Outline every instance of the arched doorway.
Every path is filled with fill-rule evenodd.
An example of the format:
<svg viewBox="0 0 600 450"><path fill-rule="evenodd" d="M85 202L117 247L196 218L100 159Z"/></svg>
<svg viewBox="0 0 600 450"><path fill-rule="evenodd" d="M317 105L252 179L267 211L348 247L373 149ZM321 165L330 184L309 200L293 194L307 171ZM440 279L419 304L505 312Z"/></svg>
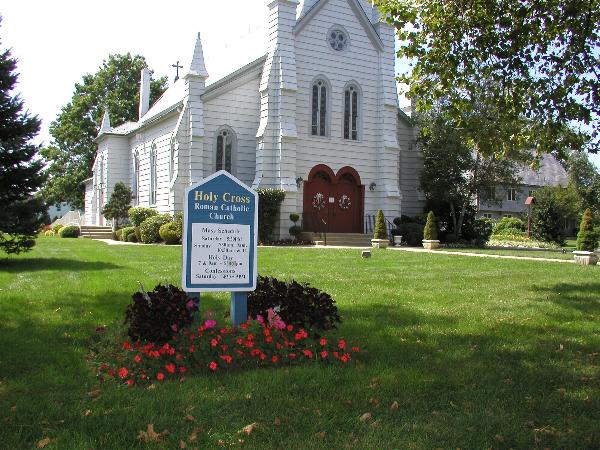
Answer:
<svg viewBox="0 0 600 450"><path fill-rule="evenodd" d="M362 233L362 223L364 199L364 187L361 183L358 173L351 167L347 166L340 169L336 175L327 165L317 165L310 172L307 180L304 185L303 211L304 227L306 231L321 232Z"/></svg>

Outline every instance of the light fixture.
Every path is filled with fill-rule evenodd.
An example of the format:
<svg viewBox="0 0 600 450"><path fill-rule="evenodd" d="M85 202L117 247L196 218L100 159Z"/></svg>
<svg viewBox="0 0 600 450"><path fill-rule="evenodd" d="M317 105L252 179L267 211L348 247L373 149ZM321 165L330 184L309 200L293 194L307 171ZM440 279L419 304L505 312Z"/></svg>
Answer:
<svg viewBox="0 0 600 450"><path fill-rule="evenodd" d="M296 181L296 184L299 189L303 182L303 181L302 177L297 177L295 181Z"/></svg>
<svg viewBox="0 0 600 450"><path fill-rule="evenodd" d="M372 182L369 186L369 190L372 191L374 191L376 187L376 183L374 182Z"/></svg>

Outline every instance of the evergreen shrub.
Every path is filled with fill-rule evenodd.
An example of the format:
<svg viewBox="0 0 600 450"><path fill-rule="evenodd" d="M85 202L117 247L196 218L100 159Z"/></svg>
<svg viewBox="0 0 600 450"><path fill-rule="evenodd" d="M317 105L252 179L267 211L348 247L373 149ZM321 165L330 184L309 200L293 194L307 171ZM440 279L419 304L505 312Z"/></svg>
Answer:
<svg viewBox="0 0 600 450"><path fill-rule="evenodd" d="M182 235L182 230L180 224L174 221L172 221L162 225L159 230L159 234L161 239L168 245L177 244L181 243Z"/></svg>
<svg viewBox="0 0 600 450"><path fill-rule="evenodd" d="M285 198L285 191L278 189L258 189L257 191L259 199L258 204L258 233L259 241L264 243L272 240L279 213L281 203L282 203Z"/></svg>
<svg viewBox="0 0 600 450"><path fill-rule="evenodd" d="M50 230L46 230L44 233L44 235L48 237L55 236L55 235L54 231Z"/></svg>
<svg viewBox="0 0 600 450"><path fill-rule="evenodd" d="M65 226L59 223L57 224L55 224L52 228L52 232L53 230L55 234L58 234L60 230L60 229L64 227Z"/></svg>
<svg viewBox="0 0 600 450"><path fill-rule="evenodd" d="M151 208L143 207L133 207L128 210L128 216L131 223L134 227L139 227L147 218L158 215L157 211Z"/></svg>
<svg viewBox="0 0 600 450"><path fill-rule="evenodd" d="M382 210L380 208L377 212L374 233L374 239L384 239L382 240L388 239L387 230L385 222L385 218Z"/></svg>
<svg viewBox="0 0 600 450"><path fill-rule="evenodd" d="M423 230L423 236L424 240L437 240L438 236L438 232L437 228L436 219L433 211L428 212L427 220L425 226Z"/></svg>
<svg viewBox="0 0 600 450"><path fill-rule="evenodd" d="M128 238L131 234L135 234L135 228L133 227L125 227L120 231L122 232L121 236L121 240L125 242L129 242Z"/></svg>
<svg viewBox="0 0 600 450"><path fill-rule="evenodd" d="M248 313L253 319L260 315L266 318L268 314L268 309L273 309L287 325L292 325L296 328L303 328L315 332L334 329L341 319L334 301L330 295L306 284L301 284L295 281L287 282L280 281L272 277L259 276L256 290L248 294Z"/></svg>
<svg viewBox="0 0 600 450"><path fill-rule="evenodd" d="M598 236L594 229L594 219L592 211L588 207L585 211L582 218L579 231L577 235L577 250L586 251L594 251L598 245Z"/></svg>
<svg viewBox="0 0 600 450"><path fill-rule="evenodd" d="M402 241L407 243L407 245L412 246L420 246L422 242L423 238L423 226L418 223L402 223L397 229L397 234L402 236Z"/></svg>
<svg viewBox="0 0 600 450"><path fill-rule="evenodd" d="M135 227L134 228L134 234L136 237L136 241L138 242L142 242L141 239L141 233L140 228L141 227L137 226Z"/></svg>
<svg viewBox="0 0 600 450"><path fill-rule="evenodd" d="M172 221L172 217L168 214L157 214L151 216L144 220L140 226L140 234L141 242L148 244L157 242L160 240L160 236L159 232L161 226L167 223Z"/></svg>
<svg viewBox="0 0 600 450"><path fill-rule="evenodd" d="M66 226L61 228L59 232L59 236L62 238L75 238L79 237L80 233L80 230L78 226Z"/></svg>
<svg viewBox="0 0 600 450"><path fill-rule="evenodd" d="M196 302L188 297L184 291L172 285L164 286L160 284L153 291L145 292L142 286L141 291L134 293L132 297L133 302L127 307L124 322L128 327L127 332L130 338L136 341L144 341L162 344L170 340L174 335L187 328L193 323L195 313L199 310Z"/></svg>
<svg viewBox="0 0 600 450"><path fill-rule="evenodd" d="M518 218L514 218L504 217L494 225L493 230L493 235L509 234L517 234L522 233L526 231L526 226L523 220Z"/></svg>
<svg viewBox="0 0 600 450"><path fill-rule="evenodd" d="M474 244L478 247L483 247L491 237L493 230L494 224L492 220L484 217L475 219L473 226L474 237L473 238Z"/></svg>
<svg viewBox="0 0 600 450"><path fill-rule="evenodd" d="M127 242L135 243L139 242L137 238L135 231L134 233L127 234Z"/></svg>

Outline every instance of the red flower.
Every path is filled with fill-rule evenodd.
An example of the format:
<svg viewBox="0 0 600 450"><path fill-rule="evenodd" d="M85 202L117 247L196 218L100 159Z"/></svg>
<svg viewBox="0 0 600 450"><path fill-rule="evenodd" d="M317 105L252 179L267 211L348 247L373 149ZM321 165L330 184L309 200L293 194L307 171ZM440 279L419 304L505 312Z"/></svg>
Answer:
<svg viewBox="0 0 600 450"><path fill-rule="evenodd" d="M340 358L342 362L346 363L348 362L350 358L348 353L346 353Z"/></svg>
<svg viewBox="0 0 600 450"><path fill-rule="evenodd" d="M210 370L214 371L212 372L216 371L218 366L216 362L215 361L211 361L213 362L210 362L209 366Z"/></svg>
<svg viewBox="0 0 600 450"><path fill-rule="evenodd" d="M290 353L289 355L288 353L288 358L290 359L294 359L296 358L296 354L294 353Z"/></svg>
<svg viewBox="0 0 600 450"><path fill-rule="evenodd" d="M246 321L244 324L243 322L240 326L240 329L245 330L247 330L248 327L248 323Z"/></svg>
<svg viewBox="0 0 600 450"><path fill-rule="evenodd" d="M305 349L304 351L303 349L303 354L308 358L312 358L313 354L311 350Z"/></svg>
<svg viewBox="0 0 600 450"><path fill-rule="evenodd" d="M194 353L195 351L195 346L193 345L191 345L188 350L189 353Z"/></svg>
<svg viewBox="0 0 600 450"><path fill-rule="evenodd" d="M137 354L134 358L134 360L136 363L140 363L142 359L141 357L142 356L138 354L138 356Z"/></svg>
<svg viewBox="0 0 600 450"><path fill-rule="evenodd" d="M183 359L183 355L182 355L178 353L175 358L177 362L178 361L181 361Z"/></svg>
<svg viewBox="0 0 600 450"><path fill-rule="evenodd" d="M352 349L353 352L358 353L360 350L361 349L357 346L353 346Z"/></svg>
<svg viewBox="0 0 600 450"><path fill-rule="evenodd" d="M265 360L266 359L266 355L264 353L260 353L259 357L261 360Z"/></svg>
<svg viewBox="0 0 600 450"><path fill-rule="evenodd" d="M211 339L211 343L210 341L212 347L216 347L218 344L218 340L216 339Z"/></svg>
<svg viewBox="0 0 600 450"><path fill-rule="evenodd" d="M269 335L270 336L266 336L265 341L267 343L272 343L273 339L273 337Z"/></svg>
<svg viewBox="0 0 600 450"><path fill-rule="evenodd" d="M179 368L179 372L181 373L185 373L187 372L187 368L183 366L180 366Z"/></svg>
<svg viewBox="0 0 600 450"><path fill-rule="evenodd" d="M125 341L124 343L123 341L122 348L125 350L131 350L132 348L132 347L129 341Z"/></svg>
<svg viewBox="0 0 600 450"><path fill-rule="evenodd" d="M321 338L319 342L321 346L323 346L327 345L327 339L323 338Z"/></svg>
<svg viewBox="0 0 600 450"><path fill-rule="evenodd" d="M128 374L129 373L127 369L124 367L123 367L119 369L118 374L119 378L125 378Z"/></svg>
<svg viewBox="0 0 600 450"><path fill-rule="evenodd" d="M287 325L286 329L287 329L288 332L294 331L293 330L294 327L291 325Z"/></svg>
<svg viewBox="0 0 600 450"><path fill-rule="evenodd" d="M320 354L320 356L324 359L328 357L328 352L324 350L325 351L321 351Z"/></svg>
<svg viewBox="0 0 600 450"><path fill-rule="evenodd" d="M272 356L271 360L273 363L277 363L278 361L278 356L274 355L276 356Z"/></svg>
<svg viewBox="0 0 600 450"><path fill-rule="evenodd" d="M229 364L231 364L232 361L232 357L228 355L220 355L219 358L223 360Z"/></svg>
<svg viewBox="0 0 600 450"><path fill-rule="evenodd" d="M336 358L340 357L339 356L339 354L336 350L334 353L333 351L333 356Z"/></svg>
<svg viewBox="0 0 600 450"><path fill-rule="evenodd" d="M345 340L341 339L338 342L338 348L342 350L344 350L346 346L346 344Z"/></svg>
<svg viewBox="0 0 600 450"><path fill-rule="evenodd" d="M247 335L247 339L248 341L252 341L255 337L253 334L249 333Z"/></svg>
<svg viewBox="0 0 600 450"><path fill-rule="evenodd" d="M130 380L127 380L126 384L129 386L133 386L134 382L134 380L132 379L128 379Z"/></svg>
<svg viewBox="0 0 600 450"><path fill-rule="evenodd" d="M146 380L147 376L144 374L143 374L139 377L143 380Z"/></svg>
<svg viewBox="0 0 600 450"><path fill-rule="evenodd" d="M165 368L169 373L174 374L176 371L176 366L174 364L170 363L166 365Z"/></svg>
<svg viewBox="0 0 600 450"><path fill-rule="evenodd" d="M160 381L164 380L165 376L163 373L159 372L158 372L156 376L157 380Z"/></svg>
<svg viewBox="0 0 600 450"><path fill-rule="evenodd" d="M221 348L223 352L227 351L228 346L224 344L221 346Z"/></svg>
<svg viewBox="0 0 600 450"><path fill-rule="evenodd" d="M236 342L238 345L242 345L243 343L243 339L240 337L239 336L236 340Z"/></svg>

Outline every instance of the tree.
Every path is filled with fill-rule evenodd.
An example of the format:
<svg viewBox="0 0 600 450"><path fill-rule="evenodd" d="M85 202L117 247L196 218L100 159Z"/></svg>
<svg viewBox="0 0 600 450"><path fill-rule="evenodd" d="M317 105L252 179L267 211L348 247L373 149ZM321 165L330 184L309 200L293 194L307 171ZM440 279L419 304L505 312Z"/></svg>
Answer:
<svg viewBox="0 0 600 450"><path fill-rule="evenodd" d="M592 211L588 207L584 213L581 220L579 232L577 236L577 250L590 251L594 251L598 244L598 237L594 230L594 219Z"/></svg>
<svg viewBox="0 0 600 450"><path fill-rule="evenodd" d="M424 229L423 234L425 240L437 240L438 236L436 218L433 211L429 211Z"/></svg>
<svg viewBox="0 0 600 450"><path fill-rule="evenodd" d="M35 238L39 228L43 223L46 207L42 200L34 194L42 185L44 178L41 172L43 165L37 157L38 147L30 143L40 129L40 120L35 116L31 116L24 108L23 100L17 95L12 94L17 82L16 61L8 49L0 54L0 249L7 253L18 253L31 249L35 244Z"/></svg>
<svg viewBox="0 0 600 450"><path fill-rule="evenodd" d="M463 130L455 128L444 113L446 106L443 102L438 102L435 107L417 117L417 124L420 130L418 142L424 158L424 166L421 175L421 185L429 205L440 204L447 205L449 215L439 211L435 211L438 218L450 216L448 227L457 238L461 238L464 218L475 215L470 214L474 201L480 197L493 204L501 202L493 195L488 195L499 186L514 186L519 181L516 175L518 162L524 157L515 153L514 158L486 156L468 146L468 136L463 135Z"/></svg>
<svg viewBox="0 0 600 450"><path fill-rule="evenodd" d="M532 226L533 236L537 239L547 242L554 242L560 245L564 245L564 235L563 226L567 218L571 217L572 212L563 199L564 190L559 186L557 187L544 187L536 190L534 196L535 200L535 204L532 210Z"/></svg>
<svg viewBox="0 0 600 450"><path fill-rule="evenodd" d="M131 189L121 182L115 184L113 191L109 200L102 210L104 217L110 220L114 220L114 230L118 229L120 219L127 219L128 215L128 211L131 207L132 193Z"/></svg>
<svg viewBox="0 0 600 450"><path fill-rule="evenodd" d="M571 188L575 189L580 198L581 205L580 210L588 208L592 209L596 214L600 214L600 174L598 170L585 153L573 152L569 157L567 161L567 166Z"/></svg>
<svg viewBox="0 0 600 450"><path fill-rule="evenodd" d="M375 225L374 232L374 239L379 239L383 240L388 239L386 226L385 222L385 218L382 210L380 208L377 212Z"/></svg>
<svg viewBox="0 0 600 450"><path fill-rule="evenodd" d="M401 77L409 86L408 95L417 100L418 110L426 110L442 97L448 97L451 107L447 112L456 125L470 132L474 141L492 144L480 146L485 154L506 153L507 148L518 147L547 152L559 148L585 148L596 152L600 147L600 74L597 57L600 46L600 0L490 0L485 2L445 0L376 0L377 4L388 22L394 25L403 44L398 53L399 57L409 58L413 65L412 72ZM471 111L482 98L489 102L491 114L478 123L465 121L465 112ZM573 124L588 126L591 131L573 131L569 126ZM514 128L514 124L523 121L526 126Z"/></svg>
<svg viewBox="0 0 600 450"><path fill-rule="evenodd" d="M128 121L138 121L140 71L147 66L144 57L137 55L132 57L129 53L124 55L111 55L102 64L96 73L84 75L82 83L77 83L71 101L62 107L60 114L50 125L52 141L48 147L42 149L41 153L49 163L47 170L50 179L43 189L44 196L49 203L67 202L77 208L83 208L84 196L84 188L81 183L91 176L97 146L94 140L97 136L105 109L108 108L112 126L118 126ZM166 89L166 77L151 81L150 102L154 102Z"/></svg>

